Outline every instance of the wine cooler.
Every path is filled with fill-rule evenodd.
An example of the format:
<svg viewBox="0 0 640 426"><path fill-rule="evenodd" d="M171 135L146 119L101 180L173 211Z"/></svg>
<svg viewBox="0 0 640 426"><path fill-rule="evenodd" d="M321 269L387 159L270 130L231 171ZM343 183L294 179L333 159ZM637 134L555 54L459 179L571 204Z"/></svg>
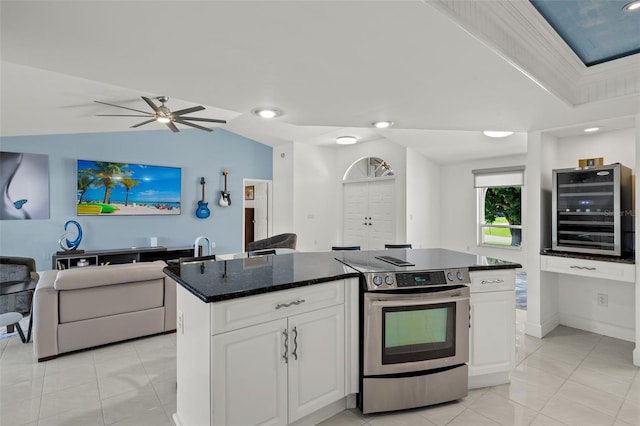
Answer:
<svg viewBox="0 0 640 426"><path fill-rule="evenodd" d="M631 183L631 169L618 163L612 165L578 168L553 170L553 191L552 250L561 251L621 256L633 251L633 221Z"/></svg>

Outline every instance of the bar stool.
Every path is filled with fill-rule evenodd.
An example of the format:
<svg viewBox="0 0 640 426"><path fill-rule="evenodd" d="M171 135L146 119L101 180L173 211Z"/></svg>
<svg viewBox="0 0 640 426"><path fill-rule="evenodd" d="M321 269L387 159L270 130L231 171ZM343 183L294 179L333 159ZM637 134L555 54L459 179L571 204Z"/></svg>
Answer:
<svg viewBox="0 0 640 426"><path fill-rule="evenodd" d="M0 314L0 327L14 325L23 343L27 343L27 339L19 323L23 319L23 315L17 312L9 312L7 313Z"/></svg>
<svg viewBox="0 0 640 426"><path fill-rule="evenodd" d="M403 248L410 249L412 248L412 244L408 243L406 244L385 244L385 249L401 249Z"/></svg>

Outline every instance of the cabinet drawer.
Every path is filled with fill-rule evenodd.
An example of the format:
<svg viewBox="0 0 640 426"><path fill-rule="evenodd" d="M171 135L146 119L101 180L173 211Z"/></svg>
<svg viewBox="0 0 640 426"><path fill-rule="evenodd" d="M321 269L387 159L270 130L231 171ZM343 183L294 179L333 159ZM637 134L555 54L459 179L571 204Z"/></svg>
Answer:
<svg viewBox="0 0 640 426"><path fill-rule="evenodd" d="M470 278L471 282L470 287L470 291L474 293L492 291L499 291L515 289L515 269L506 269L502 270L476 271L470 271Z"/></svg>
<svg viewBox="0 0 640 426"><path fill-rule="evenodd" d="M295 289L286 290L211 304L212 313L211 318L212 322L211 329L213 335L254 325L281 318L330 306L344 303L345 282L341 280L327 283L302 287Z"/></svg>
<svg viewBox="0 0 640 426"><path fill-rule="evenodd" d="M575 258L568 258L542 255L541 258L541 270L553 272L569 274L627 282L635 282L635 265L613 262L606 262Z"/></svg>

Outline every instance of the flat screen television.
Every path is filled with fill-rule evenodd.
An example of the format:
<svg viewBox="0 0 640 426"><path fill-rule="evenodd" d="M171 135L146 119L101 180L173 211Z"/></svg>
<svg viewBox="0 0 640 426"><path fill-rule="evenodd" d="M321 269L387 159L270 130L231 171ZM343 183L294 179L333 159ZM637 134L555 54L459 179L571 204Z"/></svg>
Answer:
<svg viewBox="0 0 640 426"><path fill-rule="evenodd" d="M179 215L181 211L181 168L128 163L121 163L101 161L77 160L77 215L86 215L115 216L130 215Z"/></svg>

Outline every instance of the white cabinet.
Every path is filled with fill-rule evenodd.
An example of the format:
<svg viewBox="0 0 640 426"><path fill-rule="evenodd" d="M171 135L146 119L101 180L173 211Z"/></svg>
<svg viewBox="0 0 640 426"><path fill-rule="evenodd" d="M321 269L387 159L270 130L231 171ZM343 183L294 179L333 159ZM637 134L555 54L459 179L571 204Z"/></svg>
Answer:
<svg viewBox="0 0 640 426"><path fill-rule="evenodd" d="M297 420L345 396L345 361L344 306L340 305L294 316L289 319L288 401L289 423Z"/></svg>
<svg viewBox="0 0 640 426"><path fill-rule="evenodd" d="M503 271L479 271L471 273L471 293L470 298L471 314L469 377L469 388L475 388L491 386L509 382L509 373L514 366L515 356L515 270Z"/></svg>
<svg viewBox="0 0 640 426"><path fill-rule="evenodd" d="M221 334L212 337L212 392L213 396L212 417L214 425L285 425L301 418L345 396L344 352L344 305L338 305Z"/></svg>
<svg viewBox="0 0 640 426"><path fill-rule="evenodd" d="M594 260L577 258L541 255L541 270L545 271L589 277L628 282L635 282L635 264L631 264L615 262L598 261Z"/></svg>
<svg viewBox="0 0 640 426"><path fill-rule="evenodd" d="M357 392L357 382L353 376L357 370L357 350L347 343L357 328L357 309L354 313L350 305L357 304L357 277L214 303L204 303L181 286L177 286L178 335L177 366L177 410L173 417L177 426L202 425L284 425L301 420L310 423L318 422L344 409L348 403L345 394ZM349 308L345 308L345 296L349 302Z"/></svg>

